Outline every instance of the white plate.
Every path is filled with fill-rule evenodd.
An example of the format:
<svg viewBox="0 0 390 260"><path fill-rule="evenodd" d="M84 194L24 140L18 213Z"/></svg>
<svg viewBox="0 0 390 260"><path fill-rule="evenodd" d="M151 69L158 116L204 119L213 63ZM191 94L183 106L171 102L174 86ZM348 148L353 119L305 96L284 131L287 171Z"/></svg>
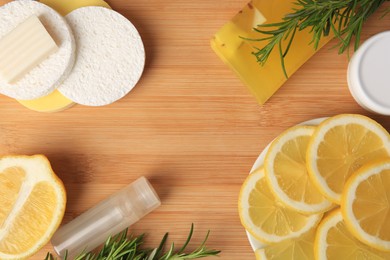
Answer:
<svg viewBox="0 0 390 260"><path fill-rule="evenodd" d="M256 169L263 165L265 157L266 154L272 142L270 142L260 154L256 161L255 162L250 172L252 172ZM253 250L264 248L267 245L263 243L254 238L248 231L246 231L248 238L250 244ZM317 125L327 118L325 116L324 118L320 118L314 119L300 123L300 124L297 125Z"/></svg>

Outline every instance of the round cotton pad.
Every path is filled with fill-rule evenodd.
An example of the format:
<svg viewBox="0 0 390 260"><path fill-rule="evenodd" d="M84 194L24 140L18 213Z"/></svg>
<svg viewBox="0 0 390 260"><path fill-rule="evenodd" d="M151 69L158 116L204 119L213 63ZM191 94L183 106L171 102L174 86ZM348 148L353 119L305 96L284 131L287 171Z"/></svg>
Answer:
<svg viewBox="0 0 390 260"><path fill-rule="evenodd" d="M37 99L31 100L16 100L21 104L27 108L39 112L59 112L67 109L73 106L75 103L62 95L58 90L54 90L53 92L46 96ZM40 2L47 5L56 10L59 14L65 15L78 8L88 6L101 6L111 8L105 1L101 0L69 0L65 1L51 0L41 0Z"/></svg>
<svg viewBox="0 0 390 260"><path fill-rule="evenodd" d="M74 62L76 45L72 33L64 18L51 8L36 1L26 0L13 1L1 7L0 8L0 38L12 31L15 27L33 15L39 16L38 17L58 46L58 50L43 61L30 71L14 84L9 84L0 78L0 93L13 98L25 100L35 99L49 94L67 77L72 69Z"/></svg>
<svg viewBox="0 0 390 260"><path fill-rule="evenodd" d="M140 35L130 21L115 11L102 7L83 7L72 12L65 17L71 27L75 36L77 47L77 59L71 74L69 76L58 89L63 95L79 104L91 106L100 106L107 105L116 101L125 96L136 84L140 78L143 71L145 60L145 53L143 44Z"/></svg>

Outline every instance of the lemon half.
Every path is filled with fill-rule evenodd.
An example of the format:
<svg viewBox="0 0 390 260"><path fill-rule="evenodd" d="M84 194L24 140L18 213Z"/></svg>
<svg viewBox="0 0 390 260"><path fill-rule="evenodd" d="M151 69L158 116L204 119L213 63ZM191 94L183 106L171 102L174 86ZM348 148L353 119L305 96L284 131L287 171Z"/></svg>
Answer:
<svg viewBox="0 0 390 260"><path fill-rule="evenodd" d="M0 158L0 259L24 259L36 252L48 242L55 231L58 227L64 215L66 200L66 195L64 187L62 183L54 173L47 158L41 155L33 156L11 156Z"/></svg>

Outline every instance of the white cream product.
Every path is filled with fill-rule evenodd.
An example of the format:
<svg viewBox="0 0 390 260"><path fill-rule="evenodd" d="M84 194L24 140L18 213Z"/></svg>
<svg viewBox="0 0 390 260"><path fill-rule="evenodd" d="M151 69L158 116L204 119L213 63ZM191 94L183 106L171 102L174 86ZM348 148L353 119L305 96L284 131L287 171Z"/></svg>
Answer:
<svg viewBox="0 0 390 260"><path fill-rule="evenodd" d="M68 75L72 69L75 58L75 42L70 28L63 17L51 8L37 1L25 0L13 1L5 5L0 7L0 39L4 38L18 26L33 16L36 16L45 28L58 47L58 50L29 70L25 75L15 82L9 82L0 76L0 93L13 98L23 100L29 100L39 98L47 95L53 91ZM19 39L15 40L15 44L25 43L27 49L37 42L31 43L30 35L21 35L25 40ZM11 61L18 65L18 62L30 62L29 58L23 59L16 57ZM31 29L29 33L34 33Z"/></svg>
<svg viewBox="0 0 390 260"><path fill-rule="evenodd" d="M76 103L89 106L101 106L110 104L122 98L131 91L141 77L144 68L145 60L145 53L143 43L138 32L131 22L119 13L104 7L85 7L74 10L66 16L66 19L71 27L75 36L77 47L77 59L71 74L69 76L58 89L63 95Z"/></svg>
<svg viewBox="0 0 390 260"><path fill-rule="evenodd" d="M92 250L103 243L109 237L115 235L130 226L161 205L159 197L149 182L145 177L141 177L131 184L87 211L70 222L58 229L52 238L51 242L57 254L62 257L67 253L69 259L73 259L82 252L87 252Z"/></svg>
<svg viewBox="0 0 390 260"><path fill-rule="evenodd" d="M364 42L353 56L349 64L347 76L348 80L348 85L351 93L354 98L361 106L369 111L385 115L390 115L390 31L385 31L370 38Z"/></svg>

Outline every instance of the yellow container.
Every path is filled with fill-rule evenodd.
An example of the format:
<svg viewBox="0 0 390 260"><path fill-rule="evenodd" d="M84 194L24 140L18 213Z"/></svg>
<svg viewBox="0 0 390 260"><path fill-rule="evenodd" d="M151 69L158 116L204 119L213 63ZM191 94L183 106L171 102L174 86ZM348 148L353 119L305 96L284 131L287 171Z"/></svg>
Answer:
<svg viewBox="0 0 390 260"><path fill-rule="evenodd" d="M211 41L211 46L216 53L238 76L241 80L250 90L260 104L264 104L287 80L282 69L278 48L274 48L267 61L263 66L257 62L256 58L252 53L256 51L255 47L261 48L267 44L267 41L255 42L242 39L247 38L253 39L267 37L266 35L254 31L253 28L260 24L280 22L285 15L293 12L294 1L288 0L253 0L246 5L242 10L218 31ZM290 76L313 55L316 51L311 43L313 37L309 28L302 31L297 31L291 46L289 52L285 58L285 65L288 75ZM332 37L324 37L321 41L318 48L319 49L329 41ZM283 45L285 49L287 45L287 40Z"/></svg>

